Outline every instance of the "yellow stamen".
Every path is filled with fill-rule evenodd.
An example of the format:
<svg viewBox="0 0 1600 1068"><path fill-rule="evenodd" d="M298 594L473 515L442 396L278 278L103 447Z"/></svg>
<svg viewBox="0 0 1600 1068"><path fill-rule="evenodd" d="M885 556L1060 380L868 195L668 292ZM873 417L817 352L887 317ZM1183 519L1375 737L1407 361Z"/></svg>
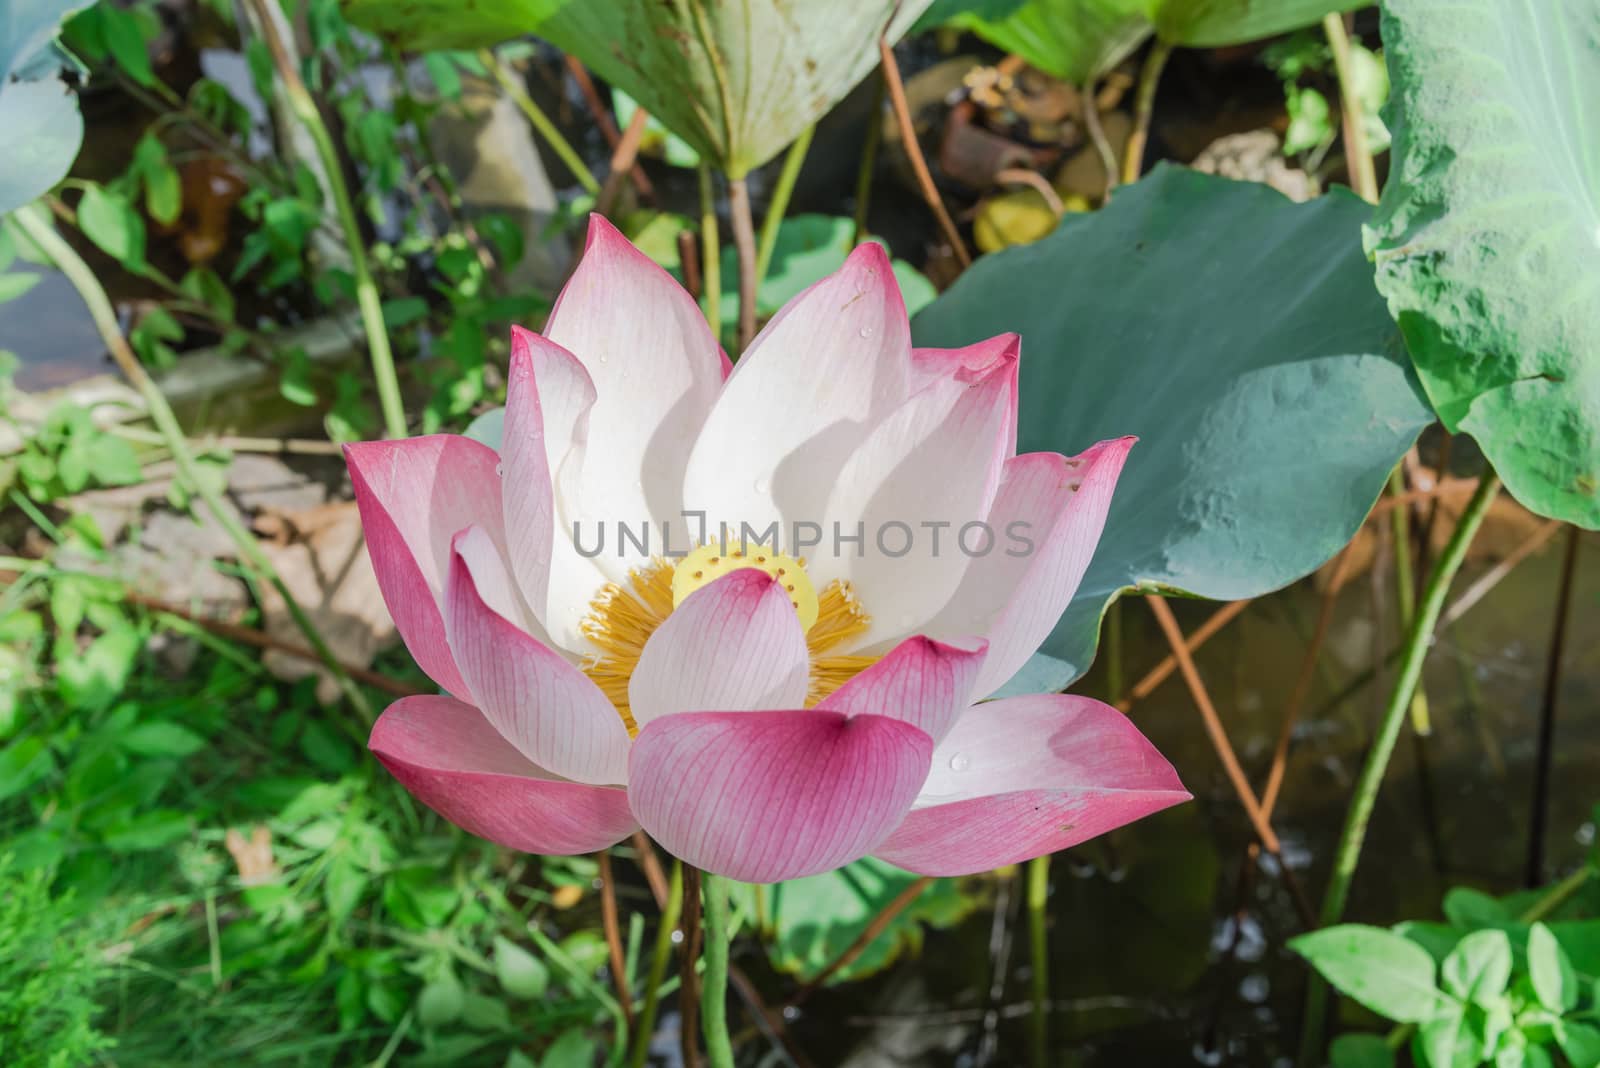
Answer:
<svg viewBox="0 0 1600 1068"><path fill-rule="evenodd" d="M800 562L789 556L771 551L760 545L728 549L713 543L691 551L677 566L671 582L673 606L679 606L692 593L732 571L746 568L762 571L780 582L794 605L803 629L808 631L818 620L819 606L815 588Z"/></svg>
<svg viewBox="0 0 1600 1068"><path fill-rule="evenodd" d="M718 571L711 573L708 564L687 567L658 558L630 572L627 584L607 583L596 596L580 628L597 649L582 669L616 708L631 736L639 731L630 709L628 686L648 638L692 589L675 598L675 576L704 572L706 583L742 564L718 553ZM812 618L808 625L802 603L796 605L806 636L811 665L806 707L813 707L880 657L852 655L828 655L828 651L866 632L871 620L847 583L834 579L818 597L800 561L756 549L744 556L756 566L794 586L792 600L803 588L810 596ZM760 564L753 562L757 556L767 557Z"/></svg>

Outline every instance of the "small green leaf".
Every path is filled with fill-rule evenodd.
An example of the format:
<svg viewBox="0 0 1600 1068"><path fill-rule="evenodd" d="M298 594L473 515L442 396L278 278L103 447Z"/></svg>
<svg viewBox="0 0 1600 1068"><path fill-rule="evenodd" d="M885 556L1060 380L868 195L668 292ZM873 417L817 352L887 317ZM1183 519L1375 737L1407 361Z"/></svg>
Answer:
<svg viewBox="0 0 1600 1068"><path fill-rule="evenodd" d="M460 1017L464 1001L464 991L459 981L449 972L423 987L418 997L417 1004L418 1019L424 1027L435 1028L452 1023Z"/></svg>
<svg viewBox="0 0 1600 1068"><path fill-rule="evenodd" d="M41 280L42 276L35 273L24 271L14 271L0 275L0 304L18 298L30 290Z"/></svg>
<svg viewBox="0 0 1600 1068"><path fill-rule="evenodd" d="M137 271L145 265L145 229L143 221L124 195L110 191L97 184L88 184L77 207L78 224L86 236L103 251L130 270Z"/></svg>
<svg viewBox="0 0 1600 1068"><path fill-rule="evenodd" d="M540 1068L590 1068L597 1056L598 1048L593 1039L583 1030L573 1029L565 1032L549 1047L540 1061Z"/></svg>
<svg viewBox="0 0 1600 1068"><path fill-rule="evenodd" d="M1448 891L1443 903L1443 912L1454 926L1470 929L1474 928L1504 926L1513 923L1515 918L1500 902L1488 894L1466 887L1455 887Z"/></svg>
<svg viewBox="0 0 1600 1068"><path fill-rule="evenodd" d="M330 861L324 884L324 896L328 907L330 919L337 924L348 918L364 894L369 880L365 872L346 856L334 856Z"/></svg>
<svg viewBox="0 0 1600 1068"><path fill-rule="evenodd" d="M408 297L388 300L382 303L382 316L386 327L392 330L402 327L426 318L429 311L428 303L420 297Z"/></svg>
<svg viewBox="0 0 1600 1068"><path fill-rule="evenodd" d="M293 403L301 406L310 407L317 404L317 394L310 381L310 369L308 357L303 347L294 346L284 353L285 364L279 378L279 388L281 395Z"/></svg>
<svg viewBox="0 0 1600 1068"><path fill-rule="evenodd" d="M129 77L142 86L151 87L156 81L146 43L137 16L114 3L102 2L94 9L98 14L101 39L108 52Z"/></svg>
<svg viewBox="0 0 1600 1068"><path fill-rule="evenodd" d="M502 986L508 994L521 999L530 1000L542 997L549 985L549 970L543 962L525 949L498 935L494 942L494 963L496 974Z"/></svg>
<svg viewBox="0 0 1600 1068"><path fill-rule="evenodd" d="M1485 1006L1503 993L1509 981L1512 967L1512 952L1509 938L1503 930L1478 930L1464 938L1441 965L1441 973L1446 989L1463 999Z"/></svg>
<svg viewBox="0 0 1600 1068"><path fill-rule="evenodd" d="M1528 942L1528 971L1535 993L1541 1005L1555 1013L1564 1013L1576 1007L1580 992L1578 979L1570 961L1549 928L1544 923L1535 923L1530 930Z"/></svg>
<svg viewBox="0 0 1600 1068"><path fill-rule="evenodd" d="M1584 1023L1566 1021L1558 1034L1558 1040L1562 1052L1571 1063L1573 1068L1600 1068L1600 1028Z"/></svg>
<svg viewBox="0 0 1600 1068"><path fill-rule="evenodd" d="M1419 1051L1416 1059L1419 1065L1426 1065L1432 1068L1475 1068L1483 1061L1486 1051L1484 1043L1470 1016L1471 1010L1464 1011L1458 1007L1453 1007L1448 1011L1421 1023L1415 1037L1414 1050ZM1480 1013L1477 1019L1481 1024L1482 1018Z"/></svg>
<svg viewBox="0 0 1600 1068"><path fill-rule="evenodd" d="M206 739L191 730L176 723L157 721L137 725L121 735L119 742L123 748L140 755L154 757L186 757L206 746Z"/></svg>
<svg viewBox="0 0 1600 1068"><path fill-rule="evenodd" d="M133 485L141 480L142 472L137 458L127 443L109 434L97 434L84 446L83 453L91 477L99 484L105 486Z"/></svg>
<svg viewBox="0 0 1600 1068"><path fill-rule="evenodd" d="M1288 946L1308 960L1334 987L1381 1016L1401 1022L1418 1023L1436 1017L1449 1006L1449 1000L1435 987L1435 966L1429 954L1414 942L1382 929L1347 923L1306 934L1292 940Z"/></svg>
<svg viewBox="0 0 1600 1068"><path fill-rule="evenodd" d="M1395 1061L1394 1053L1381 1036L1369 1034L1346 1034L1337 1037L1330 1046L1329 1055L1331 1068L1393 1068Z"/></svg>

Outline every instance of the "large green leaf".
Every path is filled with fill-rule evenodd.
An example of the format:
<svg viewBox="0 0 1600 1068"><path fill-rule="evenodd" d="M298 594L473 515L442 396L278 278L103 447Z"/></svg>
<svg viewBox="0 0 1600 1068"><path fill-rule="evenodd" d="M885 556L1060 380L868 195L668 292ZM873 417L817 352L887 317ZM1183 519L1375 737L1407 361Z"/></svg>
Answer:
<svg viewBox="0 0 1600 1068"><path fill-rule="evenodd" d="M1151 25L1145 14L1146 0L1034 0L997 17L979 3L949 19L950 24L970 30L1000 48L1015 53L1040 70L1076 84L1101 75L1119 63L1151 34Z"/></svg>
<svg viewBox="0 0 1600 1068"><path fill-rule="evenodd" d="M739 3L698 0L486 0L464 5L455 0L342 0L348 18L404 47L470 47L534 31L578 58L613 86L625 92L703 157L734 178L771 159L843 97L877 64L879 35L896 41L928 7L931 0L747 0Z"/></svg>
<svg viewBox="0 0 1600 1068"><path fill-rule="evenodd" d="M1600 528L1600 10L1592 0L1394 0L1386 5L1382 28L1392 87L1387 119L1395 134L1391 176L1366 241L1378 265L1377 282L1401 326L1424 385L1447 427L1472 434L1518 501L1543 515Z"/></svg>
<svg viewBox="0 0 1600 1068"><path fill-rule="evenodd" d="M68 172L82 142L83 124L76 98L60 75L71 60L54 44L62 19L93 0L7 0L0 8L0 130L5 132L6 151L0 157L0 215L4 215L48 191Z"/></svg>
<svg viewBox="0 0 1600 1068"><path fill-rule="evenodd" d="M1327 14L1366 6L1371 0L1153 0L1150 7L1157 34L1165 41L1176 45L1205 48L1238 44L1274 36L1317 23Z"/></svg>
<svg viewBox="0 0 1600 1068"><path fill-rule="evenodd" d="M1101 612L1121 589L1169 589L1223 600L1260 595L1313 571L1353 537L1393 466L1432 418L1405 362L1399 338L1375 290L1357 236L1367 207L1344 193L1297 205L1269 188L1164 166L1136 185L1119 189L1105 210L1065 219L1054 234L1034 244L986 256L912 323L917 344L955 346L1010 330L1023 337L1020 442L1023 451L1077 452L1101 438L1140 435L1118 487L1103 537L1080 590L1043 650L1082 674L1092 660Z"/></svg>
<svg viewBox="0 0 1600 1068"><path fill-rule="evenodd" d="M1436 986L1436 968L1428 952L1406 938L1382 929L1352 923L1318 930L1290 940L1289 947L1307 959L1336 989L1390 1020L1418 1023L1449 1012L1453 1004Z"/></svg>

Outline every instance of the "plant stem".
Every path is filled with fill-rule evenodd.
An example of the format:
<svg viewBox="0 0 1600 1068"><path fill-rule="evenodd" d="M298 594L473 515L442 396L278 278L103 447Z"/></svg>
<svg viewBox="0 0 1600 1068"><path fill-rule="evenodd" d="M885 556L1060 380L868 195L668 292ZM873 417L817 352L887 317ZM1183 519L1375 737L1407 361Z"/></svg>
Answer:
<svg viewBox="0 0 1600 1068"><path fill-rule="evenodd" d="M1099 114L1095 82L1091 77L1080 89L1085 128L1093 146L1100 157L1106 176L1106 186L1104 196L1107 200L1118 183L1120 169L1113 149L1105 133Z"/></svg>
<svg viewBox="0 0 1600 1068"><path fill-rule="evenodd" d="M1335 925L1342 918L1379 789L1402 727L1452 580L1464 561L1469 546L1497 493L1499 481L1492 471L1485 473L1429 578L1403 650L1398 675L1375 740L1358 779L1335 853L1333 870L1318 922L1323 926ZM1308 987L1299 1064L1312 1065L1322 1049L1323 1023L1326 1007L1326 984L1314 975Z"/></svg>
<svg viewBox="0 0 1600 1068"><path fill-rule="evenodd" d="M885 96L885 79L881 72L876 80L867 132L858 168L855 190L854 227L851 244L852 248L861 243L867 236L872 184L882 139L883 123L883 108Z"/></svg>
<svg viewBox="0 0 1600 1068"><path fill-rule="evenodd" d="M1370 203L1376 203L1379 197L1374 160L1367 141L1360 100L1356 97L1350 61L1350 40L1342 13L1335 12L1324 16L1323 26L1334 60L1340 88L1342 125L1347 157L1347 165L1353 189Z"/></svg>
<svg viewBox="0 0 1600 1068"><path fill-rule="evenodd" d="M631 1035L633 1030L631 975L622 941L616 895L616 889L609 849L602 849L597 856L601 887L602 927L608 946L610 965L625 1029Z"/></svg>
<svg viewBox="0 0 1600 1068"><path fill-rule="evenodd" d="M762 226L756 268L757 288L765 278L774 252L781 224L787 211L797 179L815 132L815 123L805 129L791 146L787 154L777 182L774 188Z"/></svg>
<svg viewBox="0 0 1600 1068"><path fill-rule="evenodd" d="M1105 619L1105 636L1108 701L1115 704L1123 699L1125 688L1125 677L1123 659L1123 639L1124 617L1123 601L1118 597L1107 609Z"/></svg>
<svg viewBox="0 0 1600 1068"><path fill-rule="evenodd" d="M1134 125L1125 148L1121 180L1126 183L1137 181L1140 176L1152 118L1155 96L1163 70L1173 50L1173 45L1157 37L1141 69L1136 95Z"/></svg>
<svg viewBox="0 0 1600 1068"><path fill-rule="evenodd" d="M879 51L885 88L895 116L905 150L914 172L920 189L942 232L962 268L970 267L972 261L959 233L942 200L929 170L920 145L901 76L891 47L886 38L879 38Z"/></svg>
<svg viewBox="0 0 1600 1068"><path fill-rule="evenodd" d="M1412 539L1411 518L1408 504L1396 504L1390 511L1394 557L1397 607L1402 631L1409 627L1415 614L1416 584L1412 553ZM1419 735L1425 736L1431 733L1431 719L1425 690L1420 683L1409 705L1413 730ZM1388 485L1391 497L1397 501L1406 495L1403 461L1391 473Z"/></svg>
<svg viewBox="0 0 1600 1068"><path fill-rule="evenodd" d="M584 189L590 196L599 196L601 185L576 151L551 120L532 98L520 80L499 58L492 50L486 48L478 51L477 58L491 73L500 86Z"/></svg>
<svg viewBox="0 0 1600 1068"><path fill-rule="evenodd" d="M741 355L749 345L755 334L758 279L757 274L758 269L752 213L747 180L742 177L728 179L728 198L739 272L739 306L736 345Z"/></svg>
<svg viewBox="0 0 1600 1068"><path fill-rule="evenodd" d="M1551 642L1548 652L1541 709L1526 873L1527 885L1533 887L1542 883L1544 866L1544 843L1548 812L1550 774L1553 755L1556 705L1560 688L1560 677L1579 546L1579 529L1573 525L1568 530L1560 577Z"/></svg>
<svg viewBox="0 0 1600 1068"><path fill-rule="evenodd" d="M642 1068L646 1061L659 1007L661 989L672 954L672 935L678 924L683 902L683 871L681 862L675 860L666 899L661 915L646 985L645 998L635 1030L634 1043L629 1062L630 1068Z"/></svg>
<svg viewBox="0 0 1600 1068"><path fill-rule="evenodd" d="M283 86L292 111L310 135L324 169L351 261L352 273L387 436L391 438L407 437L407 426L393 358L384 322L379 292L368 267L365 243L343 174L342 163L328 129L317 106L285 49L265 0L250 0L257 13L263 38Z"/></svg>
<svg viewBox="0 0 1600 1068"><path fill-rule="evenodd" d="M1319 918L1324 926L1338 922L1342 917L1376 797L1410 699L1420 679L1426 655L1451 582L1463 562L1472 539L1486 515L1500 485L1492 471L1483 476L1447 546L1430 575L1408 635L1398 675L1376 739L1356 785L1354 799L1339 840L1332 879Z"/></svg>
<svg viewBox="0 0 1600 1068"><path fill-rule="evenodd" d="M1049 968L1046 924L1049 887L1050 856L1046 854L1032 859L1028 866L1027 904L1029 913L1032 983L1031 1030L1031 1063L1040 1068L1048 1063L1048 1028Z"/></svg>
<svg viewBox="0 0 1600 1068"><path fill-rule="evenodd" d="M704 871L701 881L703 890L705 932L703 985L701 995L702 1023L708 1061L712 1068L733 1068L733 1055L726 1014L730 926L729 883L722 877Z"/></svg>
<svg viewBox="0 0 1600 1068"><path fill-rule="evenodd" d="M164 396L146 372L124 338L110 300L87 264L47 223L26 207L9 216L62 272L79 293L114 361L143 397L152 418L185 483L203 501L235 545L243 562L277 589L293 619L322 664L333 674L347 699L369 725L375 718L366 698L328 646L259 545L229 509L218 491L200 474L186 437Z"/></svg>
<svg viewBox="0 0 1600 1068"><path fill-rule="evenodd" d="M699 184L701 207L700 229L701 233L702 281L706 316L715 335L721 336L721 314L720 239L712 173L708 165L702 164L699 169Z"/></svg>

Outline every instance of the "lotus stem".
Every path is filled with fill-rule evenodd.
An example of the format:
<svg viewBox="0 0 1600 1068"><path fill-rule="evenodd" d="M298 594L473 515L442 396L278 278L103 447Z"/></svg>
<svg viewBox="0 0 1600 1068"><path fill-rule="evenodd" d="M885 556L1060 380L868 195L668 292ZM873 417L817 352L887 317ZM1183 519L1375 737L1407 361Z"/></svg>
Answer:
<svg viewBox="0 0 1600 1068"><path fill-rule="evenodd" d="M780 228L787 211L797 179L815 132L815 123L803 131L789 149L763 221L760 238L756 269L756 283L758 290L767 273L775 248Z"/></svg>
<svg viewBox="0 0 1600 1068"><path fill-rule="evenodd" d="M1415 614L1416 588L1415 569L1412 553L1412 529L1409 505L1397 504L1390 510L1395 566L1396 600L1402 631L1409 627ZM1431 735L1431 719L1425 688L1420 684L1410 703L1410 716L1413 729L1420 736ZM1406 495L1403 461L1392 471L1388 485L1391 498L1398 500Z"/></svg>
<svg viewBox="0 0 1600 1068"><path fill-rule="evenodd" d="M387 436L395 439L407 437L407 427L393 356L383 319L380 295L367 263L365 244L334 142L317 106L291 60L264 0L250 0L257 12L263 38L282 83L291 109L312 139L324 169L351 260L351 269Z"/></svg>
<svg viewBox="0 0 1600 1068"><path fill-rule="evenodd" d="M702 164L699 169L699 184L701 207L700 229L701 233L701 268L705 313L714 333L720 337L721 333L720 309L721 293L719 225L715 202L713 177L709 166Z"/></svg>
<svg viewBox="0 0 1600 1068"><path fill-rule="evenodd" d="M704 968L701 996L702 1026L708 1060L712 1068L733 1068L734 1061L727 1021L727 994L729 947L731 932L728 880L704 871L701 879L704 902L705 941L703 954Z"/></svg>
<svg viewBox="0 0 1600 1068"><path fill-rule="evenodd" d="M919 187L945 238L963 269L971 265L972 260L949 213L940 196L923 155L893 49L886 39L879 37L879 49L884 85L895 116L905 150L915 173Z"/></svg>
<svg viewBox="0 0 1600 1068"><path fill-rule="evenodd" d="M584 161L551 120L532 98L520 81L492 50L485 48L477 52L477 58L491 73L502 89L590 196L599 196L601 185Z"/></svg>
<svg viewBox="0 0 1600 1068"><path fill-rule="evenodd" d="M739 305L737 325L737 349L742 354L755 336L757 311L758 265L752 212L747 180L741 177L728 180L729 206L739 271Z"/></svg>
<svg viewBox="0 0 1600 1068"><path fill-rule="evenodd" d="M1364 199L1375 204L1379 196L1374 160L1367 140L1360 102L1356 96L1350 62L1350 40L1342 12L1333 12L1324 17L1323 26L1333 57L1340 88L1342 127L1346 150L1348 169L1353 189Z"/></svg>
<svg viewBox="0 0 1600 1068"><path fill-rule="evenodd" d="M58 267L81 296L101 336L118 367L140 393L184 481L197 494L236 547L241 559L280 593L293 620L322 664L330 671L354 709L369 726L375 718L367 700L294 597L269 558L221 498L220 494L200 473L187 439L164 395L139 362L122 333L109 298L93 272L72 247L30 209L20 210L9 216L34 243Z"/></svg>
<svg viewBox="0 0 1600 1068"><path fill-rule="evenodd" d="M1125 148L1121 180L1126 183L1136 182L1141 174L1153 113L1155 97L1161 76L1173 50L1173 45L1157 37L1143 64L1136 93L1134 125Z"/></svg>
<svg viewBox="0 0 1600 1068"><path fill-rule="evenodd" d="M1499 481L1491 470L1482 477L1449 542L1429 576L1404 648L1397 678L1381 721L1379 731L1358 779L1335 853L1332 877L1318 918L1322 927L1338 923L1343 916L1376 799L1418 682L1449 588L1498 491ZM1324 1016L1326 1009L1326 983L1314 975L1308 987L1299 1062L1302 1066L1315 1063L1322 1046Z"/></svg>
<svg viewBox="0 0 1600 1068"><path fill-rule="evenodd" d="M678 924L683 904L684 884L682 863L674 861L667 895L660 919L648 975L644 1001L639 1015L629 1062L630 1068L642 1068L646 1061L660 1003L660 992L672 954L673 941L672 936Z"/></svg>
<svg viewBox="0 0 1600 1068"><path fill-rule="evenodd" d="M1028 865L1027 901L1029 917L1032 980L1032 992L1030 1049L1032 1064L1040 1068L1048 1063L1048 1029L1049 969L1047 934L1047 906L1049 890L1050 854L1032 858Z"/></svg>
<svg viewBox="0 0 1600 1068"><path fill-rule="evenodd" d="M858 168L855 191L854 227L852 238L852 248L864 241L868 232L868 213L870 208L872 183L882 140L883 122L883 108L885 100L885 79L881 72L876 80L868 127Z"/></svg>

